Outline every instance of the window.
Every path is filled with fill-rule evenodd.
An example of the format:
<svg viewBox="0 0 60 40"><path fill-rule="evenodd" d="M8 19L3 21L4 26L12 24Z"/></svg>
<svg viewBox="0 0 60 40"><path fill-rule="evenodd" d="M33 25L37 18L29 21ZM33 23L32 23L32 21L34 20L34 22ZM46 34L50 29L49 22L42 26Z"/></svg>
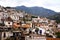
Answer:
<svg viewBox="0 0 60 40"><path fill-rule="evenodd" d="M3 36L5 39L6 35L6 34L5 31Z"/></svg>
<svg viewBox="0 0 60 40"><path fill-rule="evenodd" d="M10 22L7 23L10 24Z"/></svg>
<svg viewBox="0 0 60 40"><path fill-rule="evenodd" d="M19 25L19 23L16 24Z"/></svg>
<svg viewBox="0 0 60 40"><path fill-rule="evenodd" d="M49 27L53 27L53 25L49 25Z"/></svg>

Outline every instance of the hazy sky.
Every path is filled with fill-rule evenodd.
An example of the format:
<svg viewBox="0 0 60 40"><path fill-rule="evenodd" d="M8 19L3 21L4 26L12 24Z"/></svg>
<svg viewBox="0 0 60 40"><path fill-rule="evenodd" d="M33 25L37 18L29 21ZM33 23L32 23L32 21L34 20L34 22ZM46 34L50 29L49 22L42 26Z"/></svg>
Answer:
<svg viewBox="0 0 60 40"><path fill-rule="evenodd" d="M57 12L60 12L60 0L0 0L0 5L5 6L5 7L8 6L12 7L24 5L28 7L37 6L47 8L53 10Z"/></svg>

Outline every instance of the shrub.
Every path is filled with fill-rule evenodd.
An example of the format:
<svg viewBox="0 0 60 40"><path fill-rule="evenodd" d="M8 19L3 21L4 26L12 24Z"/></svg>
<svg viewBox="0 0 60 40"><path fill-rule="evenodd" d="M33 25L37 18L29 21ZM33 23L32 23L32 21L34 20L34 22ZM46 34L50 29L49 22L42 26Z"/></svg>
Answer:
<svg viewBox="0 0 60 40"><path fill-rule="evenodd" d="M56 33L57 38L60 38L60 32L56 32L55 35Z"/></svg>

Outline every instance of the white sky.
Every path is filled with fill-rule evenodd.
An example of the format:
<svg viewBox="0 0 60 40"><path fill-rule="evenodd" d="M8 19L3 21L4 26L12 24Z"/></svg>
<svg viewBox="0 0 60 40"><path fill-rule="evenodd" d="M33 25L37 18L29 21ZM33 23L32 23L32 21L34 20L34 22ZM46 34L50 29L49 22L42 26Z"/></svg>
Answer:
<svg viewBox="0 0 60 40"><path fill-rule="evenodd" d="M24 5L28 7L37 6L47 8L53 10L57 12L60 12L60 0L0 0L0 5L5 6L5 7L8 6L12 7Z"/></svg>

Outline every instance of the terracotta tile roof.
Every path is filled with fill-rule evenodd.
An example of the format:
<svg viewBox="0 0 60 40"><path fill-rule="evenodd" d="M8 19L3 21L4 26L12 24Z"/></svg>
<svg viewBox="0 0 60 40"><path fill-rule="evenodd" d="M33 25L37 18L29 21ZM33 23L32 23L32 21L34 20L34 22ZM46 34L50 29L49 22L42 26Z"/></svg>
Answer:
<svg viewBox="0 0 60 40"><path fill-rule="evenodd" d="M13 23L13 28L17 28L21 26L19 23Z"/></svg>

